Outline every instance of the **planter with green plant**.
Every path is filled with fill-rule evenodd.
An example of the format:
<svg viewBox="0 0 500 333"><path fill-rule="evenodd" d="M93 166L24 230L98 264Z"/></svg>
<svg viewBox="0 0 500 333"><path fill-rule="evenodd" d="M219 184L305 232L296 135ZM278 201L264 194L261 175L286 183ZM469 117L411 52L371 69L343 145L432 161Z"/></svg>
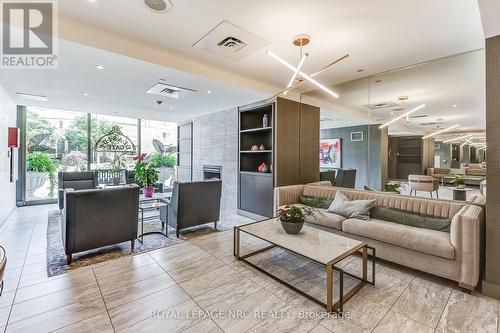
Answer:
<svg viewBox="0 0 500 333"><path fill-rule="evenodd" d="M114 160L112 164L113 185L119 185L121 181L123 172L126 168L126 164L124 159L122 155L118 155Z"/></svg>
<svg viewBox="0 0 500 333"><path fill-rule="evenodd" d="M137 184L142 187L144 195L147 197L152 197L154 193L154 189L153 185L158 181L158 172L154 165L153 165L145 160L146 154L143 154L133 159L137 161L134 168L134 174L135 180Z"/></svg>
<svg viewBox="0 0 500 333"><path fill-rule="evenodd" d="M29 153L27 157L27 170L26 189L28 197L33 197L35 191L44 186L45 182L49 179L50 183L49 197L54 197L55 191L55 187L56 179L55 175L56 171L56 165L47 153L35 152L33 153Z"/></svg>
<svg viewBox="0 0 500 333"><path fill-rule="evenodd" d="M157 152L149 155L148 158L149 162L155 166L159 172L159 182L163 184L168 181L167 185L170 187L174 179L173 175L174 173L174 168L178 162L174 156L177 151L176 147L172 145L166 145L157 139L153 139L153 146Z"/></svg>
<svg viewBox="0 0 500 333"><path fill-rule="evenodd" d="M303 207L299 207L291 205L287 205L277 211L277 217L281 223L282 226L285 231L290 234L298 234L301 230L303 226L306 217L316 214L316 210L310 207L305 206Z"/></svg>
<svg viewBox="0 0 500 333"><path fill-rule="evenodd" d="M401 190L400 192L402 185L399 183L390 183L383 186L383 192L390 192L394 193L401 194Z"/></svg>
<svg viewBox="0 0 500 333"><path fill-rule="evenodd" d="M453 176L455 177L449 182L452 184L458 188L458 189L462 189L465 188L465 182L464 178L460 175L456 174L458 175Z"/></svg>

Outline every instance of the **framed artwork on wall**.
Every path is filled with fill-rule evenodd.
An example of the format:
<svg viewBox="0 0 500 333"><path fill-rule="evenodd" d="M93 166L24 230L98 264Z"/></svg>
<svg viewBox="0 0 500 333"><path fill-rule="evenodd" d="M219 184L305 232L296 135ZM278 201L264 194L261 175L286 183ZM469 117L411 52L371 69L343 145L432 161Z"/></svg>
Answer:
<svg viewBox="0 0 500 333"><path fill-rule="evenodd" d="M340 138L336 139L326 139L320 140L320 151L319 149L320 168L341 168L341 139Z"/></svg>

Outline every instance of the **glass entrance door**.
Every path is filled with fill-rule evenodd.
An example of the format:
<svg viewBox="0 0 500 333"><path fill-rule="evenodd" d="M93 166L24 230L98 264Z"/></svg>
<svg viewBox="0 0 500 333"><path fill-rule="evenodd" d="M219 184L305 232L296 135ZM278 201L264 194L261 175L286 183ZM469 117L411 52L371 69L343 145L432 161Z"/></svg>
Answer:
<svg viewBox="0 0 500 333"><path fill-rule="evenodd" d="M30 107L26 108L25 140L26 144L24 148L25 168L25 191L24 202L53 201L57 199L57 171L82 171L88 168L87 144L88 140L87 132L88 128L87 119L87 114L75 112Z"/></svg>

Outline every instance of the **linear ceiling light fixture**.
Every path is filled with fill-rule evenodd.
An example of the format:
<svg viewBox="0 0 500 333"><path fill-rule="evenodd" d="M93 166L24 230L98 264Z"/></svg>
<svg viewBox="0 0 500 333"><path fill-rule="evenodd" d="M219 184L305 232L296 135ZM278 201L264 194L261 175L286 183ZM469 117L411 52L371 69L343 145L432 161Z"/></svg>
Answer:
<svg viewBox="0 0 500 333"><path fill-rule="evenodd" d="M449 143L462 140L467 138L472 137L472 134L470 134L456 138L445 141L443 142L445 143Z"/></svg>
<svg viewBox="0 0 500 333"><path fill-rule="evenodd" d="M336 98L340 96L334 92L308 75L292 65L287 62L275 54L271 51L268 50L266 53L273 58L291 70L291 71L296 72L302 77L315 85L319 88Z"/></svg>
<svg viewBox="0 0 500 333"><path fill-rule="evenodd" d="M425 136L422 138L425 139L430 138L440 134L448 131L458 127L461 125L459 124L457 124L452 126L438 131Z"/></svg>
<svg viewBox="0 0 500 333"><path fill-rule="evenodd" d="M379 129L382 129L388 126L393 123L397 122L397 121L406 117L410 114L415 112L425 107L427 105L425 104L421 104L415 108L395 118L384 124L380 126L379 125Z"/></svg>
<svg viewBox="0 0 500 333"><path fill-rule="evenodd" d="M282 94L286 95L287 94L289 89L297 78L298 74L298 73L301 69L305 61L308 56L308 53L305 53L302 57L298 66L296 70L290 80L287 86L287 90Z"/></svg>
<svg viewBox="0 0 500 333"><path fill-rule="evenodd" d="M16 95L17 97L31 100L42 101L47 102L48 100L47 96L38 95L28 94L16 92Z"/></svg>

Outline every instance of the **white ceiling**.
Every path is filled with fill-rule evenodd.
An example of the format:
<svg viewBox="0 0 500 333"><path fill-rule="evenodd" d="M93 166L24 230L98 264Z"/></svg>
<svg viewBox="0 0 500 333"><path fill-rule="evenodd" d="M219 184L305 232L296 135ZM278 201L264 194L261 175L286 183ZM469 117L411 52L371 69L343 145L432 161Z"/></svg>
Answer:
<svg viewBox="0 0 500 333"><path fill-rule="evenodd" d="M477 1L465 0L426 0L412 1L390 0L360 0L356 1L334 0L314 0L310 1L268 0L241 1L227 0L172 0L174 9L166 14L155 14L144 9L138 0L74 0L60 2L61 18L90 26L98 31L134 41L143 46L151 46L246 77L278 86L286 85L291 73L266 55L264 48L238 62L211 54L191 46L222 21L226 20L269 42L268 48L291 62L297 63L299 59L298 49L291 44L293 37L302 32L312 36L311 44L306 47L311 54L304 67L306 72L315 71L344 53L349 53L350 57L319 78L326 83L334 84L408 65L484 47L484 41ZM355 71L360 68L366 69L361 74ZM312 89L310 85L303 89Z"/></svg>
<svg viewBox="0 0 500 333"><path fill-rule="evenodd" d="M500 8L500 1L496 0L478 0L479 2L482 23L484 31L485 37L488 38L500 35L500 22L499 18Z"/></svg>
<svg viewBox="0 0 500 333"><path fill-rule="evenodd" d="M340 112L334 107L323 110L325 117L333 118L344 115L349 115L350 111L356 112L357 118L366 123L384 123L421 104L427 104L425 108L411 115L428 115L428 117L411 119L409 124L403 119L389 127L399 133L415 133L419 134L428 133L457 124L461 125L457 132L482 131L485 127L485 67L484 50L476 51L446 58L369 78L356 80L332 87L341 94L337 102ZM398 100L399 96L409 96L405 104L405 111L393 111L396 107L390 107L375 111L371 111L364 105L391 102L402 104ZM330 127L338 127L337 123L331 122ZM320 93L316 92L309 95L319 97ZM340 122L341 126L346 124L341 116ZM424 124L436 123L431 125Z"/></svg>
<svg viewBox="0 0 500 333"><path fill-rule="evenodd" d="M339 84L389 70L484 47L484 40L477 2L468 0L429 0L411 1L385 0L362 0L354 1L330 0L296 1L172 0L175 9L166 14L156 14L146 11L138 0L74 0L59 2L60 14L60 35L68 41L60 41L60 68L56 71L0 71L0 83L13 95L16 91L49 96L49 102L29 102L30 105L175 121L181 121L205 114L256 101L285 86L291 75L287 69L266 55L264 48L239 61L223 58L191 46L224 19L269 42L268 48L292 63L298 62L298 49L290 44L294 35L306 32L313 37L306 49L310 54L303 71L313 72L346 52L351 56L317 78L322 82L338 87L341 97L339 101L320 95L304 96L304 100L321 106L323 111L335 110L330 117L340 120L335 124L347 126L366 122L366 111L348 104L341 105L337 103L354 98ZM162 77L171 83L196 89L200 92L190 99L167 102L158 107L154 98L143 93ZM465 88L461 81L448 80L448 84L457 85L457 89ZM314 87L304 83L300 92L311 91ZM95 64L104 64L105 71L95 71ZM400 93L396 90L387 92L387 96L396 96ZM429 81L419 81L423 90ZM212 90L213 94L206 94L206 90Z"/></svg>
<svg viewBox="0 0 500 333"><path fill-rule="evenodd" d="M266 95L258 92L219 81L180 71L97 49L61 40L59 44L59 68L55 70L0 70L0 82L17 104L96 113L111 114L149 119L180 122L205 114L227 109L238 105L250 103L263 99ZM165 79L167 83L196 90L198 91L185 99L160 98L145 93L160 79ZM16 92L48 96L48 102L37 102L16 97ZM96 70L96 64L105 66L105 70ZM165 101L160 105L156 104L157 100Z"/></svg>

